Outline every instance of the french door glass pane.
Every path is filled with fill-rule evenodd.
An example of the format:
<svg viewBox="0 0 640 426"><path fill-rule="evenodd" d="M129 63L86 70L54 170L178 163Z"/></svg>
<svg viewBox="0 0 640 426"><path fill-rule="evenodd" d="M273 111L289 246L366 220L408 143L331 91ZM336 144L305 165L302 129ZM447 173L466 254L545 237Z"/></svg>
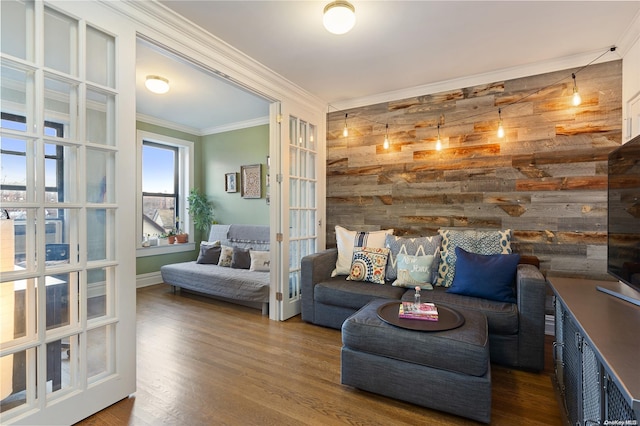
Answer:
<svg viewBox="0 0 640 426"><path fill-rule="evenodd" d="M77 187L78 183L77 172L77 156L78 150L76 146L70 146L54 144L45 144L45 154L48 152L59 158L45 158L45 183L46 187L45 198L45 203L68 203L77 202L77 196L78 192ZM51 214L49 209L47 214Z"/></svg>
<svg viewBox="0 0 640 426"><path fill-rule="evenodd" d="M72 139L76 137L76 120L75 120L78 102L77 99L77 86L52 77L45 77L44 81L45 89L45 97L44 101L45 111L45 121L65 124L65 130L62 136L66 139Z"/></svg>
<svg viewBox="0 0 640 426"><path fill-rule="evenodd" d="M291 146L289 152L289 165L290 163L289 170L289 174L293 176L297 176L298 174L298 155L299 153L298 149L293 146Z"/></svg>
<svg viewBox="0 0 640 426"><path fill-rule="evenodd" d="M115 209L87 208L87 261L109 260L113 260L115 255L114 250L114 245L112 241L112 236L116 235L115 228Z"/></svg>
<svg viewBox="0 0 640 426"><path fill-rule="evenodd" d="M2 167L2 174L0 182L3 186L2 191L2 202L14 202L27 201L26 197L27 179L27 144L31 142L27 139L17 138L9 136L0 137L0 151L1 149L0 159Z"/></svg>
<svg viewBox="0 0 640 426"><path fill-rule="evenodd" d="M0 359L0 377L11 377L12 374L12 380L8 381L2 381L2 386L0 389L0 413L20 406L26 404L26 391L27 386L31 389L31 385L27 383L26 369L25 366L28 353L36 353L33 349L18 352L10 355L4 356ZM7 375L8 372L12 372L8 376Z"/></svg>
<svg viewBox="0 0 640 426"><path fill-rule="evenodd" d="M49 8L45 8L44 19L44 41L45 67L76 76L78 67L77 64L77 22L69 17L61 14Z"/></svg>
<svg viewBox="0 0 640 426"><path fill-rule="evenodd" d="M3 63L0 72L0 102L2 106L2 112L12 114L26 118L26 123L22 123L14 121L2 120L2 128L10 129L25 132L29 129L33 130L29 123L33 124L34 76L33 71L22 69ZM4 4L4 0L0 3Z"/></svg>
<svg viewBox="0 0 640 426"><path fill-rule="evenodd" d="M113 312L112 301L112 294L114 283L114 268L110 267L106 268L87 269L87 311L88 319L94 319L106 316L109 312Z"/></svg>
<svg viewBox="0 0 640 426"><path fill-rule="evenodd" d="M45 276L46 298L46 329L51 330L71 325L69 300L73 300L71 291L77 288L77 272L72 273L67 273Z"/></svg>
<svg viewBox="0 0 640 426"><path fill-rule="evenodd" d="M115 45L114 38L111 36L88 25L86 31L86 54L87 58L86 65L86 74L87 80L100 85L114 88L114 66Z"/></svg>
<svg viewBox="0 0 640 426"><path fill-rule="evenodd" d="M72 387L77 376L77 363L72 359L76 357L78 335L74 335L67 338L54 341L47 343L46 347L47 353L46 359L47 365L47 394L51 394Z"/></svg>
<svg viewBox="0 0 640 426"><path fill-rule="evenodd" d="M311 151L315 151L316 149L316 126L312 124L309 124L309 139L307 145L307 146ZM315 163L311 163L314 164L315 166Z"/></svg>
<svg viewBox="0 0 640 426"><path fill-rule="evenodd" d="M2 265L0 268L0 272L31 270L35 269L35 221L36 209L34 208L17 209L6 209L11 220L0 220L0 241L2 244L2 250L0 250L0 259L2 259Z"/></svg>
<svg viewBox="0 0 640 426"><path fill-rule="evenodd" d="M86 168L88 172L86 180L86 194L87 202L92 203L113 203L115 199L114 193L115 171L115 152L87 149L86 154Z"/></svg>
<svg viewBox="0 0 640 426"><path fill-rule="evenodd" d="M112 128L115 112L115 99L114 95L105 93L95 90L87 89L86 106L86 141L90 143L109 145L111 146L115 144L113 132L107 130Z"/></svg>
<svg viewBox="0 0 640 426"><path fill-rule="evenodd" d="M110 367L108 349L112 346L109 342L113 342L113 337L114 327L111 325L108 325L87 331L86 337L87 341L87 374L90 383L95 381L107 374L112 372L112 368Z"/></svg>
<svg viewBox="0 0 640 426"><path fill-rule="evenodd" d="M1 39L1 52L24 60L33 61L33 54L34 50L32 37L27 37L27 31L32 31L34 26L33 1L0 0L1 31L0 35Z"/></svg>

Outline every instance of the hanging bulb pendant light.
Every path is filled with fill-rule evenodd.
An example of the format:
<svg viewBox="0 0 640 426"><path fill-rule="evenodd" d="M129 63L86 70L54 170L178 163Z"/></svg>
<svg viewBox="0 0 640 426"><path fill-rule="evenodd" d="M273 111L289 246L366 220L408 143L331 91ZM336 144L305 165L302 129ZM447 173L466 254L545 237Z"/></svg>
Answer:
<svg viewBox="0 0 640 426"><path fill-rule="evenodd" d="M349 133L348 131L347 120L348 114L345 114L345 118L343 132L343 137L348 137Z"/></svg>
<svg viewBox="0 0 640 426"><path fill-rule="evenodd" d="M575 73L572 73L572 78L574 83L573 88L573 93L572 102L574 106L579 106L581 103L581 97L578 91L578 89L576 83L576 78Z"/></svg>
<svg viewBox="0 0 640 426"><path fill-rule="evenodd" d="M442 149L442 143L440 137L440 124L438 124L438 135L436 145L436 150L439 151Z"/></svg>
<svg viewBox="0 0 640 426"><path fill-rule="evenodd" d="M501 110L499 107L499 124L498 128L497 135L499 138L503 138L505 135L501 117Z"/></svg>
<svg viewBox="0 0 640 426"><path fill-rule="evenodd" d="M384 140L383 147L385 150L389 148L390 145L388 137L388 124L386 124L386 129L385 136Z"/></svg>

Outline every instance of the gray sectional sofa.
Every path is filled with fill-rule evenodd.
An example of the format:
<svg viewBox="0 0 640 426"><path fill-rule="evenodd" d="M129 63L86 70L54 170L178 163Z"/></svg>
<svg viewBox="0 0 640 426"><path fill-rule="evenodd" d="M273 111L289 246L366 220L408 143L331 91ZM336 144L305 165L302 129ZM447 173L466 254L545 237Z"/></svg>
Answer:
<svg viewBox="0 0 640 426"><path fill-rule="evenodd" d="M270 272L253 270L207 263L202 264L195 261L185 262L161 266L161 274L164 282L174 287L192 291L229 301L260 309L264 315L268 315L268 309L270 282ZM220 241L221 245L265 252L270 249L270 238L269 227L264 225L212 225L208 239L209 242Z"/></svg>
<svg viewBox="0 0 640 426"><path fill-rule="evenodd" d="M446 288L436 287L432 291L422 291L422 301L439 303L466 311L481 312L487 318L491 362L523 369L538 371L544 369L544 336L546 281L539 269L538 259L531 256L522 256L517 271L515 287L516 303L499 302L481 298L449 293ZM345 320L369 303L377 299L399 300L413 300L414 289L347 280L345 275L330 276L336 265L338 253L336 247L303 257L301 267L302 319L307 322L340 330Z"/></svg>

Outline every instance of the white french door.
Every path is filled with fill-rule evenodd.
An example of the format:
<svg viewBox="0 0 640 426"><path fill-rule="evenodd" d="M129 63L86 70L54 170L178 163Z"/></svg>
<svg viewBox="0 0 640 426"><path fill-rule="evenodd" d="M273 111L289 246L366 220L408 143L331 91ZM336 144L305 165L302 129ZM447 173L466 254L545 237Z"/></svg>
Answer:
<svg viewBox="0 0 640 426"><path fill-rule="evenodd" d="M314 253L324 246L323 203L324 168L320 166L325 159L320 150L319 138L325 136L315 123L322 122L321 117L314 117L302 111L295 111L290 107L273 104L271 113L277 115L277 130L272 133L272 152L274 148L273 139L279 140L276 156L276 172L277 204L280 211L272 215L279 223L275 238L282 241L278 245L278 258L276 263L280 272L276 279L275 301L277 310L271 317L280 320L285 320L300 313L301 294L300 290L301 260L304 256Z"/></svg>
<svg viewBox="0 0 640 426"><path fill-rule="evenodd" d="M0 181L1 209L7 218L1 219L0 307L1 317L0 360L0 424L72 424L135 392L135 256L133 243L135 194L128 183L135 180L135 101L134 96L135 32L122 23L122 19L95 2L53 2L21 0L1 0L0 9L2 28L0 90L2 177Z"/></svg>

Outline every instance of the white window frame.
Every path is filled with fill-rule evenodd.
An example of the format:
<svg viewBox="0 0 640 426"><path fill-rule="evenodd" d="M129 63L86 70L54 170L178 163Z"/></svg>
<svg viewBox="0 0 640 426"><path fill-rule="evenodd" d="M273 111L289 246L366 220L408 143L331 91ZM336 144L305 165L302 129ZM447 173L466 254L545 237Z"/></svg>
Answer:
<svg viewBox="0 0 640 426"><path fill-rule="evenodd" d="M187 211L187 198L194 181L194 142L145 131L139 130L136 132L137 154L137 190L136 213L136 235L141 236L136 241L136 257L143 257L156 255L191 251L195 250L195 244L193 240L194 228ZM140 219L142 215L142 155L143 141L147 141L178 148L179 186L179 210L177 214L183 224L184 228L190 236L189 243L146 247L142 247L142 224Z"/></svg>

